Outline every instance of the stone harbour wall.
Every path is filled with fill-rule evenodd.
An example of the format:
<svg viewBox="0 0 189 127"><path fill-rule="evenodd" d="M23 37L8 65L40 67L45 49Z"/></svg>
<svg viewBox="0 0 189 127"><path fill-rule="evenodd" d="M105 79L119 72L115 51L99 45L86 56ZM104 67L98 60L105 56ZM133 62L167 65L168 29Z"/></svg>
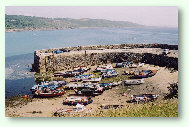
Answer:
<svg viewBox="0 0 189 127"><path fill-rule="evenodd" d="M70 53L64 53L58 54L52 53L52 51L59 50L61 49L54 49L38 50L34 52L34 63L32 67L32 70L38 73L55 72L68 70L72 70L73 68L74 67L87 65L88 66L101 65L110 63L114 63L127 61L131 61L135 63L142 62L148 64L158 65L159 66L173 68L177 70L178 70L178 57L170 57L165 55L153 53L138 52L136 53L123 50L123 52L119 50L120 49L124 47L139 48L153 48L154 45L151 44L147 46L148 45L141 45L143 44L138 45L134 45L130 44L132 45L116 45L96 46L74 47L72 47L72 50ZM175 46L171 45L170 47L167 45L164 47L161 45L158 46L161 47L168 49L172 49L177 50L179 46ZM119 49L117 50L120 52L115 51L107 52L103 52L104 49ZM86 54L84 53L79 54L79 52L85 51L86 50L88 50ZM92 50L97 50L101 51L102 52L94 52L93 54ZM72 53L72 51L78 51L78 52Z"/></svg>

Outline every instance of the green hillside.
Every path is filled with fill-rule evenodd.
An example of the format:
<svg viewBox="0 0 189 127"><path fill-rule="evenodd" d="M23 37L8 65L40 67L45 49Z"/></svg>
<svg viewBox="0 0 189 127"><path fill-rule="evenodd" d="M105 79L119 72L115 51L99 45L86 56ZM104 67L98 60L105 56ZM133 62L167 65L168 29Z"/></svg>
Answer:
<svg viewBox="0 0 189 127"><path fill-rule="evenodd" d="M97 27L143 27L143 25L138 24L126 21L113 21L102 19L90 19L86 18L80 19L62 18L49 18L37 17L18 15L5 15L5 26L6 30L34 30L57 29L62 29L73 28L90 27L88 28Z"/></svg>

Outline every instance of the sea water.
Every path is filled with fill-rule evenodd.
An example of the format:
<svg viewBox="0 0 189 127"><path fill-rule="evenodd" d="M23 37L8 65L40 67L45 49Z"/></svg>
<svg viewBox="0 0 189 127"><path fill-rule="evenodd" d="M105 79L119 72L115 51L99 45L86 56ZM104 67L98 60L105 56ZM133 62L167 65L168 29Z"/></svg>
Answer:
<svg viewBox="0 0 189 127"><path fill-rule="evenodd" d="M42 49L54 48L65 47L77 46L94 45L117 44L141 43L151 44L154 43L176 45L178 45L178 28L151 28L97 28L69 29L63 30L41 31L33 31L13 32L7 33L5 38L6 42L5 46L6 46L5 56L6 54L6 80L5 84L6 96L15 96L19 94L23 95L30 93L29 89L35 84L34 78L32 74L28 73L31 68L31 64L33 63L33 53L35 50Z"/></svg>

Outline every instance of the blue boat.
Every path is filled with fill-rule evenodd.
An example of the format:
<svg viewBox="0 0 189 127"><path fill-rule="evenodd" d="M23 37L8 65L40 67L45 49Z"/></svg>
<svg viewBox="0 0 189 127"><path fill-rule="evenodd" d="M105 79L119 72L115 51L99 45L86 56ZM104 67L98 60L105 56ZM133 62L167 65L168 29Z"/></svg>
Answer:
<svg viewBox="0 0 189 127"><path fill-rule="evenodd" d="M112 83L97 83L102 87L104 87L104 89L111 89L112 87Z"/></svg>
<svg viewBox="0 0 189 127"><path fill-rule="evenodd" d="M59 87L65 86L66 85L66 81L53 81L47 82L49 81L45 82L41 82L41 84L35 85L31 87L33 88L29 89L33 92L31 93L34 93L38 90L40 89L47 88L51 90L53 90Z"/></svg>

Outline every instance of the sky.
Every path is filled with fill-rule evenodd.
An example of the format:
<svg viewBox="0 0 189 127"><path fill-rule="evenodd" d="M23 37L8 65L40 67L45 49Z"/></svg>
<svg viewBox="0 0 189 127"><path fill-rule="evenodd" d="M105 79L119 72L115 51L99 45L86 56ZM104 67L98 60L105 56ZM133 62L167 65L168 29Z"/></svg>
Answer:
<svg viewBox="0 0 189 127"><path fill-rule="evenodd" d="M105 19L115 21L128 21L144 25L151 26L172 27L178 27L178 8L175 6L146 6L116 6L115 7L109 6L104 6L99 7L91 6L84 7L76 6L75 7L69 6L61 6L63 7L57 6L9 6L7 7L6 8L6 14L12 15L16 15L35 16L39 17L60 18L72 18L77 19L84 18L101 19Z"/></svg>

